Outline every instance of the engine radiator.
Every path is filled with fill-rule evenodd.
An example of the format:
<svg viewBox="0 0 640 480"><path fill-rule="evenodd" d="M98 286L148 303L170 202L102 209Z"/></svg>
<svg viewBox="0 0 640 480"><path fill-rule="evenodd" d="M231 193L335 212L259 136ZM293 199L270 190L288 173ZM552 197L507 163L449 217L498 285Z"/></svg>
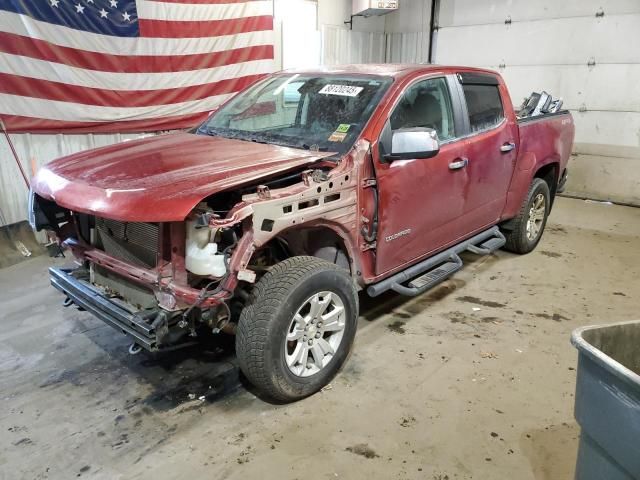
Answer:
<svg viewBox="0 0 640 480"><path fill-rule="evenodd" d="M114 257L138 266L152 268L156 266L159 243L159 224L155 223L129 222L123 222L95 217L95 236L94 245Z"/></svg>

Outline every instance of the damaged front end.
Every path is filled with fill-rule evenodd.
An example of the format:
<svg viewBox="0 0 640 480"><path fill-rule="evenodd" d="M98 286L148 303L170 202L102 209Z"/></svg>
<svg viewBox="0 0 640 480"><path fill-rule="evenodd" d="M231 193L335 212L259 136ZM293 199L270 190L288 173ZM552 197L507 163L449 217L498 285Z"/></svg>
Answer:
<svg viewBox="0 0 640 480"><path fill-rule="evenodd" d="M220 252L209 255L214 259L200 262L206 267L213 262L223 266L216 271L203 272L203 266L193 265L194 274L187 269L186 264L200 261L198 256L188 255L202 231L209 231L208 227L197 229L192 221L163 223L122 222L65 210L65 216L60 215L61 223L46 226L55 232L62 245L73 252L77 264L75 268L50 267L51 284L67 296L65 306L73 304L92 313L102 320L132 337L135 343L151 351L173 348L193 343L204 327L208 330L221 329L228 322L229 314L226 304L237 284L237 275L229 275L232 268L236 269L238 258L232 260L231 249L238 247L234 226L220 231L222 245L229 237L231 243ZM35 195L35 212L43 200ZM34 227L42 229L43 225L36 223Z"/></svg>
<svg viewBox="0 0 640 480"><path fill-rule="evenodd" d="M362 160L368 150L368 142L361 141L339 161L321 160L310 169L294 171L257 183L213 194L199 203L183 221L165 222L132 222L115 220L62 207L33 192L30 201L30 222L34 230L53 230L61 245L72 251L77 263L75 268L50 267L51 284L67 296L66 305L75 304L131 337L134 343L150 351L168 350L192 344L203 337L220 332L234 334L237 320L251 293L252 286L271 266L289 256L306 252L293 230L303 226L307 229L307 242L317 242L312 232L314 228L330 227L347 252L357 241L357 177L354 163ZM350 259L331 244L328 248L324 242L317 245L316 250L334 248L327 253L345 268L355 270Z"/></svg>

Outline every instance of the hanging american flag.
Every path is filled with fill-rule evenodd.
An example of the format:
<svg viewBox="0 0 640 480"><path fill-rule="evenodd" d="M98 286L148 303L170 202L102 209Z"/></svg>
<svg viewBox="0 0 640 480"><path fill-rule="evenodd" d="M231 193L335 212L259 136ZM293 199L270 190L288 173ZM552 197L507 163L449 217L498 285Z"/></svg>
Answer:
<svg viewBox="0 0 640 480"><path fill-rule="evenodd" d="M149 131L184 128L201 122L212 109L230 96L273 70L273 0L0 0L0 115L8 130L16 132L104 132Z"/></svg>

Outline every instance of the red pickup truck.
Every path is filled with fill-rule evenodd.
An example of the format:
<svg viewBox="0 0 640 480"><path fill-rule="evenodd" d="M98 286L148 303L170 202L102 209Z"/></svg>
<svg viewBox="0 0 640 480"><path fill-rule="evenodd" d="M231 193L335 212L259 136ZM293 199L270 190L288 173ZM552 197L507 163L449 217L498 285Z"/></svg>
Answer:
<svg viewBox="0 0 640 480"><path fill-rule="evenodd" d="M462 268L461 251L488 254L499 248L526 254L538 244L555 195L563 183L574 136L573 120L569 112L537 109L537 114L517 116L502 78L495 72L473 68L426 65L357 65L316 70L278 72L259 81L223 104L207 121L190 132L160 135L75 154L49 163L34 176L29 215L32 227L53 231L78 260L78 268L50 268L51 283L66 295L65 304L81 307L133 338L132 349L165 350L191 344L213 334L234 334L239 365L248 379L269 396L286 401L307 397L327 384L343 364L355 338L359 289L374 297L390 289L404 295L419 295Z"/></svg>

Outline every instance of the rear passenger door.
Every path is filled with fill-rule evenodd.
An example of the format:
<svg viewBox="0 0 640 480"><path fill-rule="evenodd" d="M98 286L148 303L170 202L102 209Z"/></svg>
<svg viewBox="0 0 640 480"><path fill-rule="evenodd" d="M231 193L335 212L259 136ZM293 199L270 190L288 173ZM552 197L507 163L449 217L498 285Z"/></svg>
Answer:
<svg viewBox="0 0 640 480"><path fill-rule="evenodd" d="M458 73L457 78L463 103L466 137L465 157L469 160L466 167L468 182L463 210L469 233L493 224L499 219L505 204L517 153L518 132L515 117L505 115L505 107L503 99L508 99L506 88L500 84L496 75L473 73ZM511 108L509 101L507 107Z"/></svg>

